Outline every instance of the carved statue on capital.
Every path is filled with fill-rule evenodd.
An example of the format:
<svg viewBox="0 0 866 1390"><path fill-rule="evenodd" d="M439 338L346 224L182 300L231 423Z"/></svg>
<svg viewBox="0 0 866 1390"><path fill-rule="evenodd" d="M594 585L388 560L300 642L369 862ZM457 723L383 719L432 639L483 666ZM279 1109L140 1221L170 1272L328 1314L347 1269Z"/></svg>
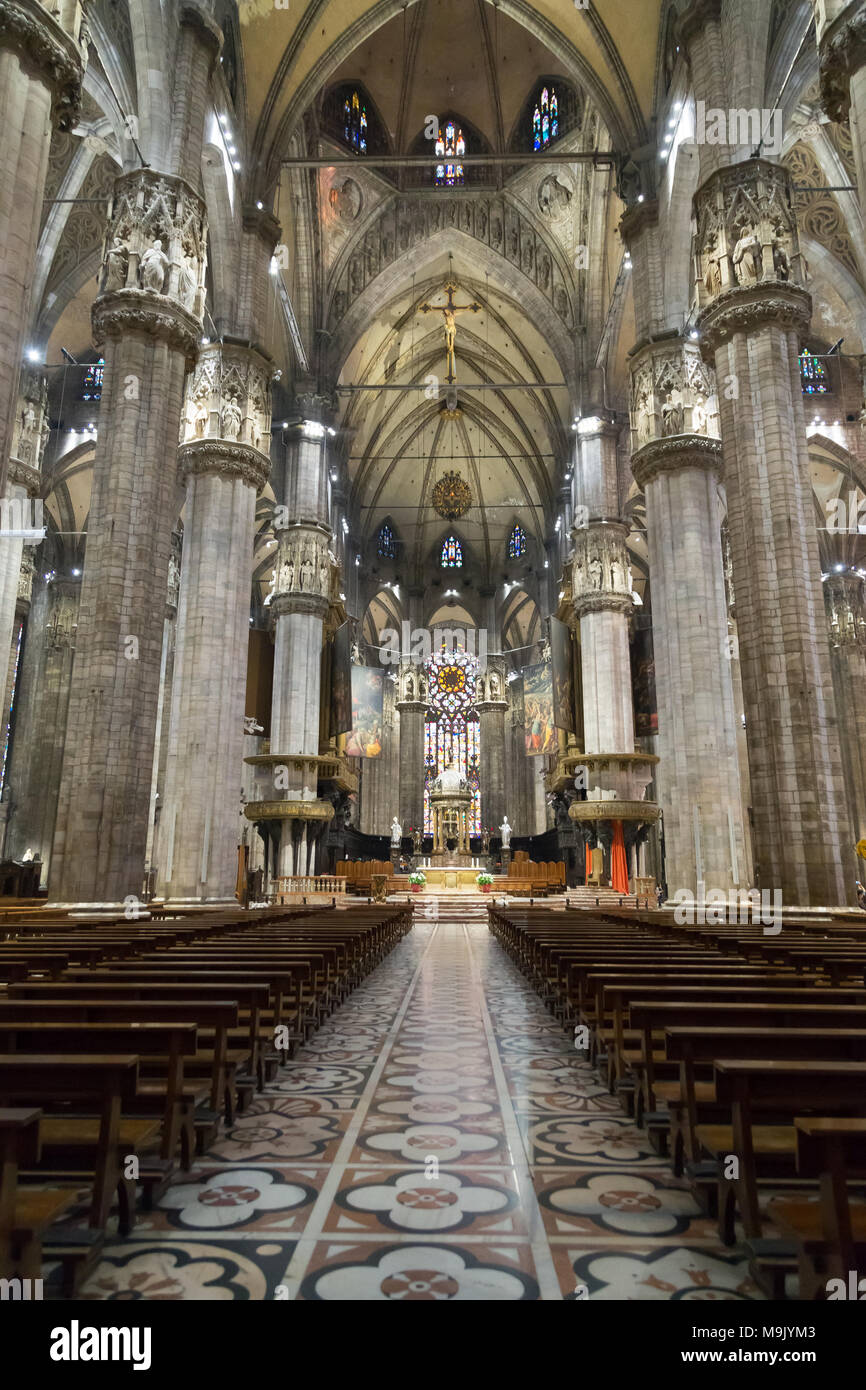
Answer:
<svg viewBox="0 0 866 1390"><path fill-rule="evenodd" d="M221 440L246 446L268 457L271 421L270 369L266 359L253 349L229 344L214 343L201 348L195 368L187 379L185 407L182 413L180 439L181 444L207 439Z"/></svg>
<svg viewBox="0 0 866 1390"><path fill-rule="evenodd" d="M703 360L698 345L686 339L666 339L647 345L636 354L632 363L631 398L632 450L636 452L652 440L690 434L719 438L719 415L714 372Z"/></svg>
<svg viewBox="0 0 866 1390"><path fill-rule="evenodd" d="M205 203L186 181L148 169L139 169L117 177L111 220L105 237L100 284L100 296L120 294L131 289L166 299L200 323L203 317L207 260L207 228Z"/></svg>
<svg viewBox="0 0 866 1390"><path fill-rule="evenodd" d="M49 432L47 414L48 405L47 386L44 378L40 372L31 368L22 368L20 375L18 403L12 441L11 456L31 468L40 471Z"/></svg>
<svg viewBox="0 0 866 1390"><path fill-rule="evenodd" d="M693 247L698 308L705 309L721 295L738 288L754 288L768 282L805 285L806 271L800 251L796 217L793 207L790 172L783 166L763 159L755 158L717 170L700 188L694 198L695 229Z"/></svg>
<svg viewBox="0 0 866 1390"><path fill-rule="evenodd" d="M330 602L332 594L332 570L327 535L314 530L295 526L282 534L280 539L276 568L275 599L295 594Z"/></svg>
<svg viewBox="0 0 866 1390"><path fill-rule="evenodd" d="M630 610L632 602L631 572L626 541L627 530L624 525L606 523L575 529L572 576L575 609L606 606Z"/></svg>

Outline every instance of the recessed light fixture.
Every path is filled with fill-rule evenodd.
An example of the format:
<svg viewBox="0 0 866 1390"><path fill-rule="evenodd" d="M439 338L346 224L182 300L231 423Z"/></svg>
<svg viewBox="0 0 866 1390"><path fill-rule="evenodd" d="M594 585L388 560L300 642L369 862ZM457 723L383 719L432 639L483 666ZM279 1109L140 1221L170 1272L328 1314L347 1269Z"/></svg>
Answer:
<svg viewBox="0 0 866 1390"><path fill-rule="evenodd" d="M256 203L256 206L258 210L262 210L263 209L263 205L262 201L258 200Z"/></svg>
<svg viewBox="0 0 866 1390"><path fill-rule="evenodd" d="M34 348L29 348L26 353L27 360L34 363L39 361L41 355L38 350Z"/></svg>
<svg viewBox="0 0 866 1390"><path fill-rule="evenodd" d="M77 577L81 575L81 570L78 568L73 568L71 572L73 576Z"/></svg>

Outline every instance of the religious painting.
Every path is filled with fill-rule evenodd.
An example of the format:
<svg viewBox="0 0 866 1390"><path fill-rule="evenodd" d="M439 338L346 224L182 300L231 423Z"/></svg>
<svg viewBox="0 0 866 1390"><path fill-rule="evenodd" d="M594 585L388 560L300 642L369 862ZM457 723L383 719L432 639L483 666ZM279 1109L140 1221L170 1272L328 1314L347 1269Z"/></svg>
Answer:
<svg viewBox="0 0 866 1390"><path fill-rule="evenodd" d="M549 630L552 664L553 708L553 721L556 728L571 733L575 733L574 716L574 691L571 634L567 625L556 618L552 616L549 620Z"/></svg>
<svg viewBox="0 0 866 1390"><path fill-rule="evenodd" d="M524 722L525 750L527 757L557 752L558 744L553 714L553 691L552 668L549 663L544 662L524 668Z"/></svg>
<svg viewBox="0 0 866 1390"><path fill-rule="evenodd" d="M332 685L332 734L338 735L350 731L352 727L351 656L351 623L347 621L339 627L334 635L333 646Z"/></svg>
<svg viewBox="0 0 866 1390"><path fill-rule="evenodd" d="M658 716L655 683L652 629L648 626L636 631L631 647L631 667L636 736L641 737L658 733Z"/></svg>
<svg viewBox="0 0 866 1390"><path fill-rule="evenodd" d="M351 669L351 697L352 723L347 740L346 749L347 756L371 758L380 756L382 749L383 708L384 688L384 672L376 668L354 665Z"/></svg>

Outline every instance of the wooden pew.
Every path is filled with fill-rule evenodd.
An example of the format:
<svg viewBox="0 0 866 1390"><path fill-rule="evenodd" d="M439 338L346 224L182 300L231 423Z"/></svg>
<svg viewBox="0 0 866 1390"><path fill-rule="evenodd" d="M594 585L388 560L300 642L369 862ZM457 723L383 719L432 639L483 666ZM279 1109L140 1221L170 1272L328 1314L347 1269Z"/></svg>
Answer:
<svg viewBox="0 0 866 1390"><path fill-rule="evenodd" d="M866 1205L851 1206L849 1199L849 1182L866 1180L866 1118L829 1118L820 1116L811 1118L795 1117L796 1151L796 1169L799 1176L819 1183L820 1203L781 1198L771 1201L770 1210L773 1219L798 1245L801 1300L826 1297L828 1279L843 1279L848 1296L849 1271L856 1271L859 1280L866 1269ZM866 1288L861 1282L854 1294L861 1300Z"/></svg>
<svg viewBox="0 0 866 1390"><path fill-rule="evenodd" d="M23 1279L40 1279L42 1275L41 1243L43 1234L74 1201L74 1194L67 1190L47 1188L29 1190L18 1183L18 1170L39 1162L41 1151L39 1128L42 1111L36 1108L2 1108L0 1112L0 1279L16 1275Z"/></svg>

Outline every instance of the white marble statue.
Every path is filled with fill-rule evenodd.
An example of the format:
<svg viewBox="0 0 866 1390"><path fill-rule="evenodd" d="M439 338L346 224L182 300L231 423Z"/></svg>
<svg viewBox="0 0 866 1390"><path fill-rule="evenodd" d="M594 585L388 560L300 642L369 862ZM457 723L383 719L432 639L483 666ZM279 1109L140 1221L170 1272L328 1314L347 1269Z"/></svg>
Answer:
<svg viewBox="0 0 866 1390"><path fill-rule="evenodd" d="M162 249L162 240L157 238L143 255L140 262L140 271L142 286L146 289L162 294L169 261Z"/></svg>
<svg viewBox="0 0 866 1390"><path fill-rule="evenodd" d="M400 822L395 816L392 821L391 826L391 845L396 848L400 846L402 838L402 827Z"/></svg>
<svg viewBox="0 0 866 1390"><path fill-rule="evenodd" d="M500 826L500 831L502 842L502 848L506 849L510 847L510 841L512 830L506 814Z"/></svg>

